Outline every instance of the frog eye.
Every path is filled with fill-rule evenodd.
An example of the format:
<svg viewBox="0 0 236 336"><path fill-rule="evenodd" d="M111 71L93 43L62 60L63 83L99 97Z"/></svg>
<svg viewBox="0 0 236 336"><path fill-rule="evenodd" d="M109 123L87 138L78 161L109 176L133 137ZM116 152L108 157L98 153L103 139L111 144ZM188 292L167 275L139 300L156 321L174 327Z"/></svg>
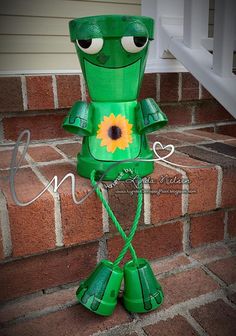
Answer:
<svg viewBox="0 0 236 336"><path fill-rule="evenodd" d="M83 51L88 54L95 54L99 52L102 49L103 45L103 39L101 38L91 38L93 39L76 40L76 43L79 48Z"/></svg>
<svg viewBox="0 0 236 336"><path fill-rule="evenodd" d="M148 41L148 38L143 36L125 36L121 38L121 43L124 49L128 52L132 53L136 53L144 49Z"/></svg>

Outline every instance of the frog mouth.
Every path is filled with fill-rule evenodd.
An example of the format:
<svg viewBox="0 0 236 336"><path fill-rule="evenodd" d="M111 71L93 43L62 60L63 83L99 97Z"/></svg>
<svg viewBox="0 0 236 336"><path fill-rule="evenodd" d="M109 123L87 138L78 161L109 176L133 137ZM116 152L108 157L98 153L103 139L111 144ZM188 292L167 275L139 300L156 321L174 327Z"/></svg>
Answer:
<svg viewBox="0 0 236 336"><path fill-rule="evenodd" d="M136 99L140 81L141 67L141 58L132 63L126 66L114 68L109 68L96 65L86 60L84 62L85 73L85 77L89 90L89 92L92 98L98 101L105 101L103 100L112 101L118 101L120 98L124 101L132 100Z"/></svg>

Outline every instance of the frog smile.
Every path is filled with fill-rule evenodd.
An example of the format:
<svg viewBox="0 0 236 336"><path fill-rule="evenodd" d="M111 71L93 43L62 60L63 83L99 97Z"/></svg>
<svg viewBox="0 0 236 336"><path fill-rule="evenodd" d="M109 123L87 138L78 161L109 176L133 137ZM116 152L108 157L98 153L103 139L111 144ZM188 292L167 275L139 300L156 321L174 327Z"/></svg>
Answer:
<svg viewBox="0 0 236 336"><path fill-rule="evenodd" d="M98 101L103 101L104 99L110 101L117 101L121 99L127 101L134 99L136 97L139 85L139 78L141 71L141 58L129 65L121 67L113 68L108 68L96 65L86 60L84 62L85 73L86 79L91 97L92 97Z"/></svg>

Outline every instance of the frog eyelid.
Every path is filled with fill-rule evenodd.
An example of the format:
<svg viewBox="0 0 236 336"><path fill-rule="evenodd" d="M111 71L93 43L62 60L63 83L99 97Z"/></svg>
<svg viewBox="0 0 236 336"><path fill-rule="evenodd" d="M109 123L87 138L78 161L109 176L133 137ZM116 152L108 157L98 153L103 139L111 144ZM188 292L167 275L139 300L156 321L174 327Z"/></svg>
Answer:
<svg viewBox="0 0 236 336"><path fill-rule="evenodd" d="M121 43L124 50L130 53L137 53L144 49L146 46L148 42L148 37L146 36L123 36L121 39Z"/></svg>
<svg viewBox="0 0 236 336"><path fill-rule="evenodd" d="M88 54L95 54L99 52L102 49L104 41L103 38L102 38L98 37L100 38L82 39L76 39L76 44L80 50L81 49L84 52Z"/></svg>

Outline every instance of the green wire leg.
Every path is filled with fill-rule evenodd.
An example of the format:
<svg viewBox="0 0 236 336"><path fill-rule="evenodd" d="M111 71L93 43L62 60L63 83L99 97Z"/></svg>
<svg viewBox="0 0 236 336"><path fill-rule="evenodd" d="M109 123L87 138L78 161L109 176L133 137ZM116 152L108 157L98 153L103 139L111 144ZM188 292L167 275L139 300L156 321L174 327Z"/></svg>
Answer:
<svg viewBox="0 0 236 336"><path fill-rule="evenodd" d="M116 260L114 262L114 266L118 266L121 261L124 257L127 252L128 249L130 249L131 255L135 265L138 265L138 259L135 251L132 245L132 241L136 231L140 217L142 208L142 202L143 198L142 191L142 180L139 176L138 179L138 199L136 212L134 220L128 238L121 226L114 214L108 203L104 197L101 191L98 187L98 185L95 179L96 170L93 170L90 177L91 177L91 183L105 208L107 212L114 224L116 228L124 240L125 244Z"/></svg>

